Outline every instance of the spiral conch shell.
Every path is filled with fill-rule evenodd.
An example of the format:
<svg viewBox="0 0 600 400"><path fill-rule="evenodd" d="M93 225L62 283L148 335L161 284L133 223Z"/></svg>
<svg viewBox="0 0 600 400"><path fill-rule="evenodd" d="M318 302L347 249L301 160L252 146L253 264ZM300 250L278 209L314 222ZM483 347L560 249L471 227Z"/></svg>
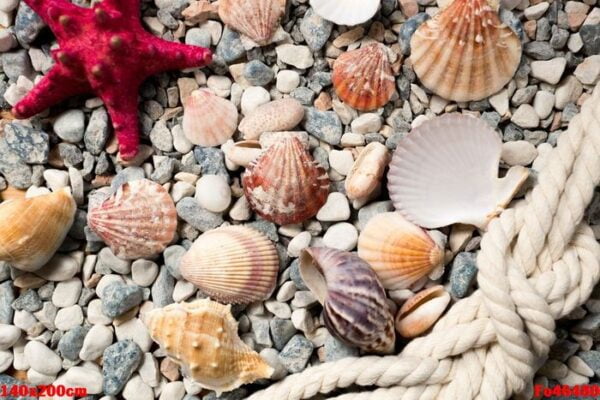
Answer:
<svg viewBox="0 0 600 400"><path fill-rule="evenodd" d="M190 303L177 303L149 312L146 316L146 321L151 337L166 351L167 355L182 367L183 374L204 388L216 391L218 395L259 379L270 377L274 370L263 359L239 338L237 323L231 313L231 306L217 303L208 299L200 299Z"/></svg>
<svg viewBox="0 0 600 400"><path fill-rule="evenodd" d="M31 198L25 198L9 200L0 204L0 256L0 260L8 262L14 267L24 271L36 271L46 264L63 242L73 223L76 210L76 204L68 189L61 189L56 192Z"/></svg>
<svg viewBox="0 0 600 400"><path fill-rule="evenodd" d="M444 251L432 238L426 231L406 220L398 212L389 212L376 215L370 220L359 236L358 247L358 255L371 265L384 287L388 289L405 289L423 277L427 275L436 267L440 266L444 259Z"/></svg>
<svg viewBox="0 0 600 400"><path fill-rule="evenodd" d="M198 287L212 298L227 303L249 303L255 301L263 300L269 296L274 289L279 268L279 259L274 245L265 235L254 229L242 226L228 226L208 231L200 236L180 261L180 271L184 278Z"/></svg>
<svg viewBox="0 0 600 400"><path fill-rule="evenodd" d="M326 248L318 248L314 247L303 250L300 257L300 272L305 283L315 295L324 308L324 316L325 324L331 333L347 344L358 347L366 351L381 353L390 353L394 351L395 337L393 318L388 305L385 292L375 273L368 264L352 253Z"/></svg>
<svg viewBox="0 0 600 400"><path fill-rule="evenodd" d="M406 301L402 306L397 315L395 325L399 334L406 338L413 338L423 333L433 326L442 314L450 302L451 298L449 294L440 284L421 291Z"/></svg>
<svg viewBox="0 0 600 400"><path fill-rule="evenodd" d="M273 36L279 26L279 22L285 12L285 3L279 0L219 0L219 16L224 23L239 32L247 36L259 45L266 45L270 43Z"/></svg>

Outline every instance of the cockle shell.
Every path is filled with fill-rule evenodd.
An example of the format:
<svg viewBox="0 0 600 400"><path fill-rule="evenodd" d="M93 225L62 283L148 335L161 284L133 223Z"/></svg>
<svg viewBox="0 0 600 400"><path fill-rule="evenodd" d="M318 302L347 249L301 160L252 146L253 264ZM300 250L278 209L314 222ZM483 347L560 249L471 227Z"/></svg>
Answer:
<svg viewBox="0 0 600 400"><path fill-rule="evenodd" d="M470 101L483 99L497 92L511 80L519 65L522 51L520 39L512 29L502 23L494 9L486 0L454 0L431 19L423 23L412 36L411 43L412 53L410 57L415 72L424 86L443 98L456 101Z"/></svg>
<svg viewBox="0 0 600 400"><path fill-rule="evenodd" d="M346 177L345 186L347 197L353 200L365 198L369 196L374 191L381 180L385 169L389 162L390 158L387 147L379 142L372 142L363 149L357 159L355 160L350 172Z"/></svg>
<svg viewBox="0 0 600 400"><path fill-rule="evenodd" d="M228 226L209 231L203 234L196 240L180 262L180 271L184 278L198 287L212 298L225 303L247 303L267 299L274 289L279 268L279 259L273 243L264 235L258 231L248 227L240 226Z"/></svg>
<svg viewBox="0 0 600 400"><path fill-rule="evenodd" d="M273 370L263 359L239 338L237 324L231 313L231 306L217 303L208 299L202 299L189 303L175 303L160 309L156 309L146 314L146 321L150 335L166 352L169 357L182 367L183 374L203 387L220 393L233 390L244 384L250 383L258 379L271 377Z"/></svg>
<svg viewBox="0 0 600 400"><path fill-rule="evenodd" d="M123 183L115 193L98 205L91 207L88 213L88 225L111 249L116 256L124 259L151 258L161 253L174 238L177 226L177 214L173 200L162 186L152 181L144 179Z"/></svg>
<svg viewBox="0 0 600 400"><path fill-rule="evenodd" d="M259 45L266 45L270 43L271 39L279 26L279 22L285 12L285 5L279 0L219 0L219 16L224 23L235 30L247 36Z"/></svg>
<svg viewBox="0 0 600 400"><path fill-rule="evenodd" d="M300 272L304 281L323 306L325 325L331 333L347 344L358 347L368 352L389 353L394 351L395 338L393 316L388 306L385 292L375 273L368 264L353 253L327 248L320 248L312 247L303 250L300 256Z"/></svg>
<svg viewBox="0 0 600 400"><path fill-rule="evenodd" d="M404 289L428 274L435 268L441 265L444 259L444 251L427 232L406 220L398 212L389 212L375 215L367 224L359 236L358 245L358 255L371 266L386 289Z"/></svg>
<svg viewBox="0 0 600 400"><path fill-rule="evenodd" d="M273 131L285 131L293 129L302 121L305 112L303 106L298 100L291 98L287 98L273 101L260 106L247 115L241 122L238 129L244 134L244 138L248 140L258 139L262 133Z"/></svg>
<svg viewBox="0 0 600 400"><path fill-rule="evenodd" d="M362 48L347 52L338 57L333 66L332 80L337 94L340 99L353 108L363 111L370 111L382 107L390 101L395 91L395 78L388 58L387 49L381 44L375 43Z"/></svg>
<svg viewBox="0 0 600 400"><path fill-rule="evenodd" d="M73 223L76 210L76 204L68 189L61 189L56 192L31 198L23 198L4 201L0 205L0 256L0 260L8 262L14 267L24 271L36 271L47 263L63 242Z"/></svg>
<svg viewBox="0 0 600 400"><path fill-rule="evenodd" d="M263 151L259 142L255 140L244 140L237 142L229 142L224 145L222 149L227 159L237 166L247 167L249 164L260 156Z"/></svg>
<svg viewBox="0 0 600 400"><path fill-rule="evenodd" d="M238 117L238 112L236 106L231 102L216 95L210 89L200 89L192 92L186 99L184 105L184 113L182 123L183 132L186 137L191 143L202 146L208 147L221 145L231 138L237 129Z"/></svg>
<svg viewBox="0 0 600 400"><path fill-rule="evenodd" d="M310 0L310 4L313 8L315 12L323 18L339 25L346 25L351 26L360 24L367 21L373 17L378 10L381 0Z"/></svg>
<svg viewBox="0 0 600 400"><path fill-rule="evenodd" d="M528 177L528 169L521 167L512 167L502 179L497 178L502 148L502 141L496 132L483 120L459 114L447 114L426 122L414 129L406 137L399 141L391 163L388 175L388 188L395 208L411 221L424 228L437 228L456 223L470 224L482 228L505 208Z"/></svg>
<svg viewBox="0 0 600 400"><path fill-rule="evenodd" d="M402 306L397 315L395 325L397 330L400 335L406 338L413 338L423 333L432 327L442 314L450 302L451 298L448 292L445 291L443 286L437 285L421 291L406 301Z"/></svg>
<svg viewBox="0 0 600 400"><path fill-rule="evenodd" d="M299 223L314 216L326 201L329 190L329 179L325 170L317 164L298 139L294 137L288 137L276 142L263 153L259 158L249 165L242 179L245 194L251 207L263 218L281 225Z"/></svg>

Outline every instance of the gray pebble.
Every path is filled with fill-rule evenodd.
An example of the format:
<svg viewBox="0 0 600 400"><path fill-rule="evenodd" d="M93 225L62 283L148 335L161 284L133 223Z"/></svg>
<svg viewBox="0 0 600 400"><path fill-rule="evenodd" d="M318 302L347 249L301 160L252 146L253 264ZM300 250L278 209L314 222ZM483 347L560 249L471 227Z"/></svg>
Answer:
<svg viewBox="0 0 600 400"><path fill-rule="evenodd" d="M313 8L308 8L300 25L300 32L302 33L303 37L310 49L314 52L321 50L326 43L330 36L333 28L333 23L324 19L314 12Z"/></svg>
<svg viewBox="0 0 600 400"><path fill-rule="evenodd" d="M278 350L282 350L291 338L297 331L292 322L292 321L287 319L273 318L269 323L271 335L273 341L274 347Z"/></svg>
<svg viewBox="0 0 600 400"><path fill-rule="evenodd" d="M10 264L4 261L0 261L0 282L1 282L5 281L11 277L10 272L11 274L11 269Z"/></svg>
<svg viewBox="0 0 600 400"><path fill-rule="evenodd" d="M14 310L11 305L15 298L13 288L12 281L7 281L0 284L0 323L5 324L12 324L13 320Z"/></svg>
<svg viewBox="0 0 600 400"><path fill-rule="evenodd" d="M301 275L300 276L299 266L299 262L297 258L292 261L292 262L289 268L290 270L290 278L294 283L297 289L300 290L308 290L308 288L305 283Z"/></svg>
<svg viewBox="0 0 600 400"><path fill-rule="evenodd" d="M104 274L108 274L112 271L116 272L120 274L126 274L130 273L131 269L131 261L122 259L116 256L109 247L105 247L99 252L98 256L98 260L96 266L96 271L103 271Z"/></svg>
<svg viewBox="0 0 600 400"><path fill-rule="evenodd" d="M216 54L222 58L227 64L231 63L237 60L246 54L245 50L242 44L239 34L228 27L224 28L221 39L218 44L216 50Z"/></svg>
<svg viewBox="0 0 600 400"><path fill-rule="evenodd" d="M191 197L186 197L179 201L176 206L178 216L196 229L202 232L206 232L219 226L224 222L221 214L217 214L209 211L201 207L195 199Z"/></svg>
<svg viewBox="0 0 600 400"><path fill-rule="evenodd" d="M212 39L211 35L209 31L201 28L192 28L187 30L185 38L185 43L189 45L193 45L207 48L210 47Z"/></svg>
<svg viewBox="0 0 600 400"><path fill-rule="evenodd" d="M462 252L456 256L453 262L450 275L451 293L458 298L462 298L466 296L469 289L476 276L478 270L476 260L476 256L474 253Z"/></svg>
<svg viewBox="0 0 600 400"><path fill-rule="evenodd" d="M77 304L82 307L83 307L87 306L90 301L94 298L96 294L94 289L85 287L83 287Z"/></svg>
<svg viewBox="0 0 600 400"><path fill-rule="evenodd" d="M306 109L305 117L303 123L305 129L312 135L319 139L324 141L329 144L334 145L339 145L342 134L342 125L337 113L330 111L320 111L311 107Z"/></svg>
<svg viewBox="0 0 600 400"><path fill-rule="evenodd" d="M164 120L158 120L154 125L150 133L150 140L154 146L158 149L162 151L169 152L173 150L173 137Z"/></svg>
<svg viewBox="0 0 600 400"><path fill-rule="evenodd" d="M536 41L535 41L524 44L524 53L535 60L548 60L554 57L555 53L553 48L550 43L546 42Z"/></svg>
<svg viewBox="0 0 600 400"><path fill-rule="evenodd" d="M63 335L58 343L58 350L62 357L67 359L71 361L77 361L79 358L79 353L83 345L84 338L88 331L88 327L78 326L68 331Z"/></svg>
<svg viewBox="0 0 600 400"><path fill-rule="evenodd" d="M59 143L58 147L60 156L64 162L66 166L70 166L75 167L80 165L83 161L83 155L80 149L76 145L68 143Z"/></svg>
<svg viewBox="0 0 600 400"><path fill-rule="evenodd" d="M536 40L539 41L547 41L551 38L552 28L547 18L542 18L537 21L536 36Z"/></svg>
<svg viewBox="0 0 600 400"><path fill-rule="evenodd" d="M102 310L104 314L111 318L115 318L125 313L134 307L142 303L143 299L143 293L142 288L136 285L127 285L120 281L116 281L105 287L102 293Z"/></svg>
<svg viewBox="0 0 600 400"><path fill-rule="evenodd" d="M393 211L394 208L392 202L388 200L389 201L384 201L374 202L363 207L359 210L358 215L358 219L357 228L360 232L365 228L370 219L379 214L387 212Z"/></svg>
<svg viewBox="0 0 600 400"><path fill-rule="evenodd" d="M49 149L49 137L47 133L16 123L10 123L4 126L4 135L6 142L12 151L24 162L31 164L43 164L48 161Z"/></svg>
<svg viewBox="0 0 600 400"><path fill-rule="evenodd" d="M181 259L187 250L183 247L178 245L174 245L166 248L163 253L165 264L169 272L174 278L179 280L183 278L179 270L179 264Z"/></svg>
<svg viewBox="0 0 600 400"><path fill-rule="evenodd" d="M296 373L304 370L313 351L313 344L301 334L293 336L279 354L279 358L282 363L290 373Z"/></svg>
<svg viewBox="0 0 600 400"><path fill-rule="evenodd" d="M22 75L30 78L33 73L33 69L27 50L16 50L18 51L8 52L1 55L2 67L7 77L12 81L16 81L18 77Z"/></svg>
<svg viewBox="0 0 600 400"><path fill-rule="evenodd" d="M229 175L225 166L224 155L220 149L214 148L205 148L196 146L193 153L196 160L200 167L200 170L203 175L221 175L227 177L229 180Z"/></svg>
<svg viewBox="0 0 600 400"><path fill-rule="evenodd" d="M278 242L279 238L277 231L277 227L274 223L261 219L256 219L258 220L244 225L254 229L255 229L261 232L267 236L271 241Z"/></svg>
<svg viewBox="0 0 600 400"><path fill-rule="evenodd" d="M585 54L589 56L596 55L600 54L600 24L589 24L581 27L579 33L583 42Z"/></svg>
<svg viewBox="0 0 600 400"><path fill-rule="evenodd" d="M550 44L555 50L559 50L561 49L566 45L570 35L568 31L564 29L556 28L556 30L554 31L550 40Z"/></svg>
<svg viewBox="0 0 600 400"><path fill-rule="evenodd" d="M164 184L171 180L172 177L175 170L176 164L176 160L172 158L168 158L163 160L153 172L151 176L152 180L160 184Z"/></svg>
<svg viewBox="0 0 600 400"><path fill-rule="evenodd" d="M169 29L174 30L178 28L178 22L171 14L168 10L164 9L159 9L157 13L157 17L159 21L160 22Z"/></svg>
<svg viewBox="0 0 600 400"><path fill-rule="evenodd" d="M169 272L166 266L162 266L158 275L155 281L152 286L151 291L152 298L155 308L163 307L173 303L173 292L175 285L175 281L173 277Z"/></svg>
<svg viewBox="0 0 600 400"><path fill-rule="evenodd" d="M576 354L595 372L596 376L600 376L600 351L592 350L590 351L583 351Z"/></svg>
<svg viewBox="0 0 600 400"><path fill-rule="evenodd" d="M25 48L29 48L29 44L33 42L41 31L45 26L45 24L41 18L22 0L19 5L15 20L15 34L20 44Z"/></svg>
<svg viewBox="0 0 600 400"><path fill-rule="evenodd" d="M253 60L245 64L244 69L244 76L252 86L264 86L268 84L272 81L274 77L274 73L272 69L262 62L258 60Z"/></svg>
<svg viewBox="0 0 600 400"><path fill-rule="evenodd" d="M493 128L496 129L500 123L501 117L497 112L493 111L491 112L486 112L482 113L481 118L486 122Z"/></svg>
<svg viewBox="0 0 600 400"><path fill-rule="evenodd" d="M104 107L100 107L93 111L84 134L84 141L86 149L93 155L98 155L102 152L109 137L109 132L108 115Z"/></svg>
<svg viewBox="0 0 600 400"><path fill-rule="evenodd" d="M124 183L142 179L145 177L143 168L137 167L129 167L120 171L114 178L111 183L111 188L113 192L114 192Z"/></svg>
<svg viewBox="0 0 600 400"><path fill-rule="evenodd" d="M551 347L548 356L549 359L555 359L560 361L564 363L573 355L576 353L579 348L579 344L563 339L558 339Z"/></svg>
<svg viewBox="0 0 600 400"><path fill-rule="evenodd" d="M391 150L395 150L398 144L406 134L406 132L402 132L396 131L387 139L385 144L388 149Z"/></svg>
<svg viewBox="0 0 600 400"><path fill-rule="evenodd" d="M32 313L41 309L43 305L41 300L39 296L35 290L29 289L20 295L17 299L12 302L12 308L18 311L24 310Z"/></svg>
<svg viewBox="0 0 600 400"><path fill-rule="evenodd" d="M336 361L344 358L351 357L357 357L359 354L358 349L347 345L332 335L328 335L324 342L325 358L326 362Z"/></svg>
<svg viewBox="0 0 600 400"><path fill-rule="evenodd" d="M123 388L132 374L137 368L143 355L142 351L136 343L130 340L124 340L116 343L106 348L103 354L103 366L102 370L103 376L103 392L107 395L117 395Z"/></svg>
<svg viewBox="0 0 600 400"><path fill-rule="evenodd" d="M511 98L511 102L513 106L519 106L523 104L530 104L534 97L537 92L537 86L531 85L524 88L518 89Z"/></svg>
<svg viewBox="0 0 600 400"><path fill-rule="evenodd" d="M79 143L83 138L85 127L85 116L82 110L76 109L70 109L60 114L56 119L53 125L54 131L62 140L71 143Z"/></svg>
<svg viewBox="0 0 600 400"><path fill-rule="evenodd" d="M410 55L410 43L412 36L421 24L431 17L426 13L422 12L415 15L411 17L402 25L398 34L398 41L401 47L401 49L404 55Z"/></svg>
<svg viewBox="0 0 600 400"><path fill-rule="evenodd" d="M514 141L523 140L524 136L523 131L521 128L516 125L512 123L509 123L506 127L504 132L503 139L506 142Z"/></svg>
<svg viewBox="0 0 600 400"><path fill-rule="evenodd" d="M304 87L299 87L295 89L290 93L291 97L299 101L302 105L307 106L311 106L316 96L314 91L308 88Z"/></svg>
<svg viewBox="0 0 600 400"><path fill-rule="evenodd" d="M48 282L42 286L37 290L38 294L38 295L42 301L47 301L51 299L54 291L55 286L54 282Z"/></svg>
<svg viewBox="0 0 600 400"><path fill-rule="evenodd" d="M0 174L1 172L9 185L19 189L26 189L32 185L32 168L23 161L21 159L17 153L13 152L7 143L6 139L2 137L0 140Z"/></svg>
<svg viewBox="0 0 600 400"><path fill-rule="evenodd" d="M33 386L29 386L26 382L18 380L8 375L0 374L0 386L3 386L10 390L10 388L14 387L18 388L22 386L27 386L32 390L36 388ZM39 397L21 396L15 396L9 395L3 398L3 400L37 400Z"/></svg>
<svg viewBox="0 0 600 400"><path fill-rule="evenodd" d="M104 175L110 172L112 165L112 164L108 155L104 152L103 152L97 157L96 164L96 165L94 169L94 173L97 175ZM85 164L85 157L84 159L84 166Z"/></svg>

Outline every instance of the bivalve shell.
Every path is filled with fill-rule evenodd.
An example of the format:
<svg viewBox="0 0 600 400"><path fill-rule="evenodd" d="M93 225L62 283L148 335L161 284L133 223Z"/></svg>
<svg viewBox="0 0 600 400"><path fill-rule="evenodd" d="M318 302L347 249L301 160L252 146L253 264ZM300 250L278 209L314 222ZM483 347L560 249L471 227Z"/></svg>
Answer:
<svg viewBox="0 0 600 400"><path fill-rule="evenodd" d="M255 140L244 140L237 142L229 142L222 147L222 149L227 159L236 165L246 167L253 161L259 157L262 153L262 149L260 143Z"/></svg>
<svg viewBox="0 0 600 400"><path fill-rule="evenodd" d="M242 226L228 226L209 231L201 235L194 243L181 260L180 265L180 271L184 278L198 287L212 298L225 303L247 303L267 299L274 289L279 268L279 259L274 245L265 235L254 229Z"/></svg>
<svg viewBox="0 0 600 400"><path fill-rule="evenodd" d="M218 9L221 20L228 26L252 39L254 42L260 45L266 45L270 43L273 36L279 26L279 22L285 12L284 4L279 0L220 0Z"/></svg>
<svg viewBox="0 0 600 400"><path fill-rule="evenodd" d="M239 338L237 323L231 313L231 305L222 305L207 299L202 299L189 303L172 304L163 308L154 310L145 315L151 338L158 343L172 360L182 366L183 374L204 388L216 391L218 395L259 379L271 377L273 370L263 359Z"/></svg>
<svg viewBox="0 0 600 400"><path fill-rule="evenodd" d="M347 52L338 57L333 66L332 80L337 94L340 99L353 108L363 111L370 111L382 107L390 101L395 91L395 78L388 57L387 49L381 44L375 43L362 48Z"/></svg>
<svg viewBox="0 0 600 400"><path fill-rule="evenodd" d="M346 25L351 26L360 24L367 21L373 17L378 10L381 0L310 0L310 4L318 15L325 19L340 25Z"/></svg>
<svg viewBox="0 0 600 400"><path fill-rule="evenodd" d="M354 254L328 248L320 248L312 247L303 250L300 256L300 272L304 281L323 306L325 325L332 334L349 345L358 347L368 352L387 353L394 352L395 334L393 324L393 316L389 308L385 292L375 273L367 263Z"/></svg>
<svg viewBox="0 0 600 400"><path fill-rule="evenodd" d="M346 177L345 186L347 197L353 200L366 198L375 191L379 183L390 160L390 156L386 146L377 142L372 142L365 147L355 161L350 172Z"/></svg>
<svg viewBox="0 0 600 400"><path fill-rule="evenodd" d="M14 267L24 271L36 271L48 262L63 242L73 223L76 210L76 204L68 189L62 189L56 192L31 198L17 198L0 203L0 260L8 262Z"/></svg>
<svg viewBox="0 0 600 400"><path fill-rule="evenodd" d="M376 215L367 224L359 236L358 245L358 255L371 266L386 289L405 289L420 279L426 276L436 267L440 266L444 259L444 251L427 232L406 220L398 212L388 212Z"/></svg>
<svg viewBox="0 0 600 400"><path fill-rule="evenodd" d="M396 329L400 335L406 338L413 338L420 335L430 329L440 317L450 302L451 297L440 284L421 291L406 301L402 306L397 315L395 323Z"/></svg>
<svg viewBox="0 0 600 400"><path fill-rule="evenodd" d="M251 207L263 218L281 225L299 223L314 216L326 201L329 190L329 179L325 170L317 164L299 140L293 136L277 141L262 154L259 158L249 165L242 179L245 194Z"/></svg>
<svg viewBox="0 0 600 400"><path fill-rule="evenodd" d="M100 204L91 207L88 213L88 225L111 249L116 256L125 259L152 258L161 253L174 238L177 226L177 214L173 200L162 186L152 181L144 179L123 183L115 193Z"/></svg>
<svg viewBox="0 0 600 400"><path fill-rule="evenodd" d="M200 89L192 92L185 100L182 126L184 134L191 143L202 146L208 147L221 145L231 138L237 129L238 117L238 112L236 106L231 102L216 95L210 89Z"/></svg>
<svg viewBox="0 0 600 400"><path fill-rule="evenodd" d="M300 102L292 98L285 98L287 99L276 100L260 106L253 111L242 120L239 126L239 130L244 134L244 138L248 140L258 139L262 133L273 131L285 131L293 129L302 121L305 112L303 107Z"/></svg>
<svg viewBox="0 0 600 400"><path fill-rule="evenodd" d="M497 92L511 80L519 65L522 51L519 37L512 29L502 23L492 5L486 0L454 0L431 19L423 23L411 38L411 59L415 72L424 86L443 98L456 101L471 101L483 99Z"/></svg>

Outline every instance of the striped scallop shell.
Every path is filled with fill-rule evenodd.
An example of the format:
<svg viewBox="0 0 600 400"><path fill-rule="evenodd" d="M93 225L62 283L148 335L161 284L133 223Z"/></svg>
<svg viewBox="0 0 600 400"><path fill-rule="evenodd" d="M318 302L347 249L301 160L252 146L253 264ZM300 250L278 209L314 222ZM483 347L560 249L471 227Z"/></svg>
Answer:
<svg viewBox="0 0 600 400"><path fill-rule="evenodd" d="M194 144L206 147L217 146L222 144L232 137L237 128L238 116L238 112L236 106L231 102L216 95L210 89L200 89L194 91L185 100L182 126L184 134L189 141Z"/></svg>
<svg viewBox="0 0 600 400"><path fill-rule="evenodd" d="M125 259L151 258L161 253L174 238L177 226L177 214L173 200L162 186L152 181L144 179L123 183L115 193L100 204L90 209L88 213L88 225L111 249L116 256Z"/></svg>
<svg viewBox="0 0 600 400"><path fill-rule="evenodd" d="M367 224L359 236L358 245L358 255L371 265L383 285L387 289L405 289L428 274L443 262L444 256L444 251L429 235L426 231L406 220L398 212L388 212L374 216Z"/></svg>
<svg viewBox="0 0 600 400"><path fill-rule="evenodd" d="M312 247L302 251L300 258L300 273L305 283L318 299L324 308L324 317L325 325L331 333L349 345L358 347L368 352L389 353L394 351L395 337L393 317L390 311L384 289L371 267L364 261L354 254L328 248L320 248Z"/></svg>
<svg viewBox="0 0 600 400"><path fill-rule="evenodd" d="M381 44L375 43L362 48L347 52L338 57L333 66L332 80L337 94L340 99L353 108L363 111L370 111L382 107L390 101L395 91L395 78L388 58L387 49Z"/></svg>
<svg viewBox="0 0 600 400"><path fill-rule="evenodd" d="M455 0L433 17L421 25L413 35L411 41L411 60L415 71L424 86L443 98L456 101L470 101L483 99L497 92L511 80L519 65L521 57L521 43L518 35L500 21L499 17L487 0Z"/></svg>
<svg viewBox="0 0 600 400"><path fill-rule="evenodd" d="M275 287L277 275L279 268L279 259L273 243L264 235L258 231L244 226L227 226L206 232L199 237L180 261L180 270L184 278L198 287L212 298L225 303L250 303L268 298Z"/></svg>
<svg viewBox="0 0 600 400"><path fill-rule="evenodd" d="M450 302L451 298L450 294L440 284L421 291L410 298L403 304L397 315L395 322L396 329L400 335L406 338L413 338L429 330L438 320Z"/></svg>
<svg viewBox="0 0 600 400"><path fill-rule="evenodd" d="M326 171L315 162L297 137L285 137L271 145L261 156L249 165L242 179L245 194L251 207L262 217L267 220L282 225L297 223L304 221L316 215L319 209L325 204L329 190L329 179Z"/></svg>
<svg viewBox="0 0 600 400"><path fill-rule="evenodd" d="M310 4L318 15L325 19L340 25L346 25L351 26L360 24L367 21L373 17L378 10L381 0L310 0Z"/></svg>
<svg viewBox="0 0 600 400"><path fill-rule="evenodd" d="M285 5L279 0L219 0L219 16L224 23L235 30L247 36L259 45L265 45L269 44L279 25L279 21L283 16L285 12Z"/></svg>

